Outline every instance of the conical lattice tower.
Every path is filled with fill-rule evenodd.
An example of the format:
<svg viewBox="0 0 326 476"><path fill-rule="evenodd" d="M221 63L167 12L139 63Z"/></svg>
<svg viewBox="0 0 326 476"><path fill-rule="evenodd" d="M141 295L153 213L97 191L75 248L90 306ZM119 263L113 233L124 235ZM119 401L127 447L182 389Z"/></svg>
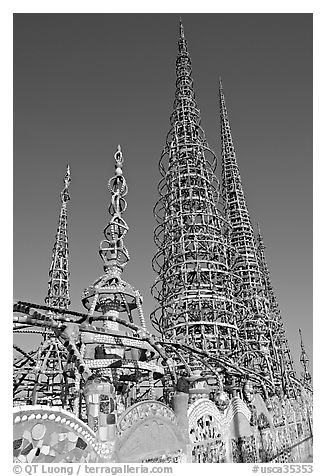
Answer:
<svg viewBox="0 0 326 476"><path fill-rule="evenodd" d="M16 350L20 355L16 360L14 366L14 399L20 399L22 395L29 404L37 404L55 405L65 408L71 408L74 390L74 376L69 360L68 352L52 331L44 330L42 334L42 340L37 350L26 353L16 346ZM52 309L48 311L49 316L55 319L56 315L55 309L67 310L70 303L69 288L68 238L67 233L67 204L70 199L69 186L71 179L69 166L68 165L64 179L64 188L61 193L61 205L59 219L49 274L48 292L44 302Z"/></svg>
<svg viewBox="0 0 326 476"><path fill-rule="evenodd" d="M153 326L162 334L164 339L171 340L205 350L212 356L233 356L238 351L238 332L235 319L236 311L236 304L234 300L234 276L230 269L233 254L227 238L227 224L217 206L219 198L218 189L218 182L214 173L216 166L216 158L207 143L201 124L201 117L194 94L191 63L183 27L180 20L180 32L176 65L176 90L172 113L170 119L171 126L159 164L162 179L159 184L159 199L154 209L155 216L158 222L154 235L158 250L153 260L153 269L159 275L151 291L158 302L158 306L151 316ZM197 366L194 360L190 359L190 365Z"/></svg>
<svg viewBox="0 0 326 476"><path fill-rule="evenodd" d="M245 305L245 313L238 315L238 322L243 353L240 363L254 370L274 383L280 372L274 344L273 331L273 324L270 319L269 308L269 303L264 294L264 289L258 259L254 233L247 206L236 156L226 104L221 79L219 85L222 162L222 196L224 203L225 215L231 226L230 241L237 251L236 270L242 281L240 289L240 299Z"/></svg>
<svg viewBox="0 0 326 476"><path fill-rule="evenodd" d="M297 392L292 380L296 377L293 360L285 331L281 313L271 281L270 274L267 264L265 250L266 248L264 244L262 234L258 225L257 242L257 246L258 260L261 273L263 286L265 295L269 302L271 324L273 328L273 332L276 354L281 372L283 391L292 396Z"/></svg>

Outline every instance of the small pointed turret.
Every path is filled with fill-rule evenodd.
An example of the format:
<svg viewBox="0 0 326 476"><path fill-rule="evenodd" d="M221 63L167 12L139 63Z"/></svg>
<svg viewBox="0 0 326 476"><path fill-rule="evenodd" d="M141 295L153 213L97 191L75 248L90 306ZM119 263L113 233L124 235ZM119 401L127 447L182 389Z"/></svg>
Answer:
<svg viewBox="0 0 326 476"><path fill-rule="evenodd" d="M280 373L282 377L282 383L284 392L293 396L295 389L293 382L296 373L295 372L294 365L289 345L286 336L280 309L275 294L271 281L265 253L265 246L259 224L257 224L258 233L257 234L257 247L258 259L265 296L269 303L269 308L270 312L269 316L275 350L275 357L278 363Z"/></svg>
<svg viewBox="0 0 326 476"><path fill-rule="evenodd" d="M300 361L302 365L303 369L302 376L301 380L304 386L306 386L310 387L311 385L312 378L310 373L308 369L309 367L309 360L304 344L301 329L299 329L300 340L301 346L301 354Z"/></svg>

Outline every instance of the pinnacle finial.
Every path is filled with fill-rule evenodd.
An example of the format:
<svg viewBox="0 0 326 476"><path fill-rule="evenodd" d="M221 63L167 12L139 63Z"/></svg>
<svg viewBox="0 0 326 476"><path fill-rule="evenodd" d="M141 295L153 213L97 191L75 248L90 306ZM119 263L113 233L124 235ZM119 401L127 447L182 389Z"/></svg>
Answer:
<svg viewBox="0 0 326 476"><path fill-rule="evenodd" d="M180 36L181 38L185 38L184 32L184 28L182 23L182 19L180 15L179 21L180 27Z"/></svg>
<svg viewBox="0 0 326 476"><path fill-rule="evenodd" d="M65 186L68 187L71 181L71 175L70 168L69 164L67 164L66 173L64 179Z"/></svg>
<svg viewBox="0 0 326 476"><path fill-rule="evenodd" d="M115 160L117 165L116 166L116 173L117 171L117 167L120 168L121 168L124 160L121 147L120 144L118 144L116 153L114 155ZM122 171L121 172L122 174Z"/></svg>
<svg viewBox="0 0 326 476"><path fill-rule="evenodd" d="M220 75L219 78L219 88L221 92L223 90L222 79Z"/></svg>
<svg viewBox="0 0 326 476"><path fill-rule="evenodd" d="M61 198L62 204L64 204L70 200L69 187L71 180L70 167L68 163L66 170L66 173L64 179L64 188L61 193Z"/></svg>
<svg viewBox="0 0 326 476"><path fill-rule="evenodd" d="M309 365L309 359L305 349L301 329L299 329L300 338L301 342L301 354L300 361L303 367L302 378L303 383L306 384L310 385L312 380L311 375L308 369Z"/></svg>
<svg viewBox="0 0 326 476"><path fill-rule="evenodd" d="M259 222L257 222L257 240L258 246L260 250L265 249L265 247L262 234L261 231ZM267 265L266 266L267 268Z"/></svg>

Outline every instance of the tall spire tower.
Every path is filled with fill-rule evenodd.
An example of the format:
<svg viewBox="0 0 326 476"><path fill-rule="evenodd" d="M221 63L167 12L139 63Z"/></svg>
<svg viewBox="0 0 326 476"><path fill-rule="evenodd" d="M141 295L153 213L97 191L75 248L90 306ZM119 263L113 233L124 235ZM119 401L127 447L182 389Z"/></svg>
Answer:
<svg viewBox="0 0 326 476"><path fill-rule="evenodd" d="M44 339L39 348L36 355L35 378L35 384L32 395L32 400L33 404L40 403L44 401L51 402L51 404L69 408L69 395L73 386L69 384L68 357L68 352L52 331L46 331L43 335ZM56 236L52 254L52 259L49 274L48 291L45 302L48 306L58 308L63 310L67 310L70 303L69 288L68 236L67 233L67 204L70 199L69 186L71 181L70 168L68 164L64 180L64 187L60 194L61 202L60 212ZM55 317L55 312L49 311L50 315Z"/></svg>
<svg viewBox="0 0 326 476"><path fill-rule="evenodd" d="M282 375L282 381L284 392L293 394L295 390L292 379L296 376L294 365L289 345L286 336L280 309L277 301L271 281L265 253L265 247L259 225L258 224L257 245L258 261L259 263L265 295L269 302L270 310L270 319L273 332L274 340L278 362Z"/></svg>
<svg viewBox="0 0 326 476"><path fill-rule="evenodd" d="M305 387L310 387L311 385L311 379L312 381L311 375L308 369L309 367L309 359L305 349L301 329L299 329L300 338L301 346L301 354L300 361L302 365L303 368L302 377L301 381Z"/></svg>
<svg viewBox="0 0 326 476"><path fill-rule="evenodd" d="M158 307L151 315L153 325L166 339L184 343L193 347L205 350L212 356L233 356L238 350L238 329L235 321L234 278L229 266L230 257L232 253L226 237L226 223L217 207L218 199L218 183L214 173L216 166L216 158L207 143L201 124L201 119L194 92L191 63L183 26L180 19L178 50L176 65L176 90L172 113L170 117L171 126L159 164L162 179L159 184L159 199L154 209L155 216L158 222L154 235L158 250L153 260L153 267L158 276L152 290L154 296L158 302Z"/></svg>
<svg viewBox="0 0 326 476"><path fill-rule="evenodd" d="M242 363L260 373L273 382L280 372L276 356L269 313L269 304L264 295L264 290L259 265L254 234L247 206L236 156L221 79L219 83L220 113L222 158L222 197L224 201L225 214L231 226L230 241L237 251L236 271L241 279L240 299L245 305L245 312L238 317L238 321L243 349Z"/></svg>
<svg viewBox="0 0 326 476"><path fill-rule="evenodd" d="M69 290L69 277L68 254L67 218L67 203L70 199L69 189L69 185L71 181L70 168L68 164L64 181L64 188L61 193L61 206L59 219L55 243L53 248L52 259L49 275L49 280L47 297L45 299L46 304L52 307L57 307L61 309L67 309L70 303Z"/></svg>
<svg viewBox="0 0 326 476"><path fill-rule="evenodd" d="M37 350L29 354L27 372L22 374L18 364L16 367L17 371L15 376L14 391L14 400L16 393L18 400L24 391L28 404L46 404L71 409L73 398L73 383L74 375L72 371L67 350L51 330L42 330L43 339ZM69 186L71 180L69 164L64 179L64 187L61 193L61 205L59 219L49 274L48 291L45 302L50 308L57 308L63 311L67 310L70 303L69 288L68 246L67 225L67 203L70 199ZM56 319L56 310L49 310L48 313L50 317Z"/></svg>

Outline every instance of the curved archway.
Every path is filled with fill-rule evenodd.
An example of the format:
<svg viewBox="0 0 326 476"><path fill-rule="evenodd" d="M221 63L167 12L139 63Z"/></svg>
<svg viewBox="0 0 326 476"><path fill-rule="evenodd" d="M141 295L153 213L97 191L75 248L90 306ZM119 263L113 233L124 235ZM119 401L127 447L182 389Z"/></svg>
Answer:
<svg viewBox="0 0 326 476"><path fill-rule="evenodd" d="M168 406L156 401L147 401L135 404L122 414L117 424L117 433L118 437L116 441L114 459L117 462L187 462L187 443L181 430L178 426L175 413Z"/></svg>

